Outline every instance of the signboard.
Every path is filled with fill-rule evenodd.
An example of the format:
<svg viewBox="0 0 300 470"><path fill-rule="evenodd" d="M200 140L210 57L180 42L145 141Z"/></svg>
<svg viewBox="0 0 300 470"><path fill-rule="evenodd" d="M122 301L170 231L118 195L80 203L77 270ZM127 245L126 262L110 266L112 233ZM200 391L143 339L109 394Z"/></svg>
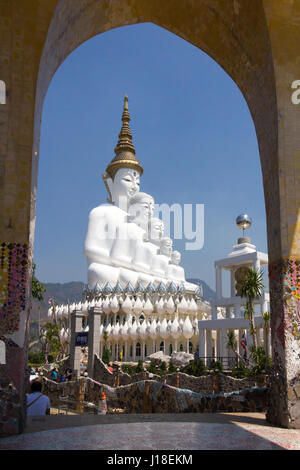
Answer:
<svg viewBox="0 0 300 470"><path fill-rule="evenodd" d="M6 364L6 358L5 347L5 343L2 341L0 341L0 364Z"/></svg>
<svg viewBox="0 0 300 470"><path fill-rule="evenodd" d="M88 345L88 332L79 332L81 333L76 333L75 346L79 346L83 347Z"/></svg>
<svg viewBox="0 0 300 470"><path fill-rule="evenodd" d="M233 395L232 398L234 401L239 401L241 402L245 400L245 397L242 395Z"/></svg>

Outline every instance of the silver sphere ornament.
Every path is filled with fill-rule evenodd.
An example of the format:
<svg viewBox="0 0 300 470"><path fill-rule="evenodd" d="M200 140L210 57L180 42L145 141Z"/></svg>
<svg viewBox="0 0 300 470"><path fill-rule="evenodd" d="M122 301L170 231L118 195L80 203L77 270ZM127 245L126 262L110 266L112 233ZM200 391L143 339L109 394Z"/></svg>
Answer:
<svg viewBox="0 0 300 470"><path fill-rule="evenodd" d="M239 228L244 230L249 228L250 227L252 223L252 219L246 214L240 214L236 219L236 224Z"/></svg>

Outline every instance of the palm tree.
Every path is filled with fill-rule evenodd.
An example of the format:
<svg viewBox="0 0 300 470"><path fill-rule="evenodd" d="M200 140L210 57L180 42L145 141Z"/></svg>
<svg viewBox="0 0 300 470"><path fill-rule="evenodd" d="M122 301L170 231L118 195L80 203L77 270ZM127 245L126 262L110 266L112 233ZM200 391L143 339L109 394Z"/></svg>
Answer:
<svg viewBox="0 0 300 470"><path fill-rule="evenodd" d="M262 279L262 271L250 268L249 267L248 273L242 283L241 292L241 297L247 298L245 313L245 318L249 319L250 325L250 333L252 337L255 350L257 349L257 341L255 332L254 315L254 300L262 295L263 289L264 287Z"/></svg>

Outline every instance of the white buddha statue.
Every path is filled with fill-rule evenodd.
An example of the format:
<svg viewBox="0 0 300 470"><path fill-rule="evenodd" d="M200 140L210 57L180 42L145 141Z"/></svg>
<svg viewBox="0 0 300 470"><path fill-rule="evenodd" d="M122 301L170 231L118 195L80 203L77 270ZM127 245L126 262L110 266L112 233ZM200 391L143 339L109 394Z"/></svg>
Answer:
<svg viewBox="0 0 300 470"><path fill-rule="evenodd" d="M129 125L130 118L128 110L128 100L125 96L122 118L123 124L119 136L119 140L115 150L116 155L107 168L103 179L109 193L110 197L107 204L103 204L95 208L90 212L86 237L85 241L84 252L87 258L88 268L88 283L92 289L97 283L104 284L107 282L114 284L118 281L120 273L120 265L116 259L112 256L112 249L116 239L117 233L121 225L127 222L128 214L128 203L131 197L139 191L140 177L143 172L142 166L136 157Z"/></svg>
<svg viewBox="0 0 300 470"><path fill-rule="evenodd" d="M155 277L162 278L168 278L168 266L171 259L172 248L173 244L172 240L168 237L162 237L160 243L159 254L153 256L152 261L151 271Z"/></svg>
<svg viewBox="0 0 300 470"><path fill-rule="evenodd" d="M122 236L117 236L112 252L114 259L120 262L120 282L126 285L129 281L134 286L140 279L140 272L150 272L149 259L149 243L144 241L147 239L148 224L154 210L154 201L153 197L145 193L138 192L130 199L128 209L128 222L120 226L118 231ZM151 275L148 282L153 281ZM148 280L142 276L144 281Z"/></svg>
<svg viewBox="0 0 300 470"><path fill-rule="evenodd" d="M185 280L185 275L184 268L180 266L179 266L181 258L181 256L180 252L175 250L176 251L172 251L170 265L169 263L167 272L168 276L168 279L171 279L175 281L180 281L184 282Z"/></svg>

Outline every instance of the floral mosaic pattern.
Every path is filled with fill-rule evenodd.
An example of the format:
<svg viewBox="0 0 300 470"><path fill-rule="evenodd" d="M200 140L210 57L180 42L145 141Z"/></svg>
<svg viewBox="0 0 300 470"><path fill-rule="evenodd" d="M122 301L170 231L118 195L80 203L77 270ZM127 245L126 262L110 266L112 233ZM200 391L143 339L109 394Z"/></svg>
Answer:
<svg viewBox="0 0 300 470"><path fill-rule="evenodd" d="M7 243L3 242L0 246L0 336L4 334L11 334L17 331L19 323L19 313L25 309L26 301L26 290L28 259L28 246L25 244Z"/></svg>

